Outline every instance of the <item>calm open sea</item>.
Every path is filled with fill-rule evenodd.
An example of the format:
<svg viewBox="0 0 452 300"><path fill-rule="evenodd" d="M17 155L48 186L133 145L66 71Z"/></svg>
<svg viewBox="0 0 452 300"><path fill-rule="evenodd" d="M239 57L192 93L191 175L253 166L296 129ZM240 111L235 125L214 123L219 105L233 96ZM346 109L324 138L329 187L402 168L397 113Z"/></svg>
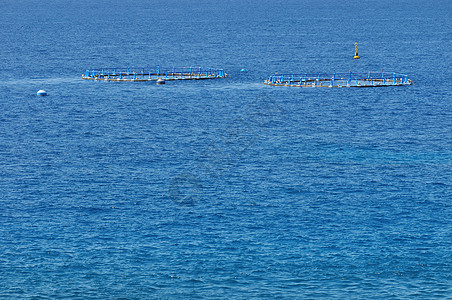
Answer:
<svg viewBox="0 0 452 300"><path fill-rule="evenodd" d="M392 298L397 299L452 298L452 112L451 81L452 1L317 1L123 0L75 1L1 0L0 9L0 298L102 299L275 298ZM359 89L309 89L265 86L261 83L274 72L348 72L393 71L409 75L414 86ZM222 67L229 75L228 79L174 82L159 87L153 83L120 83L85 81L80 78L86 68L159 66ZM49 97L36 97L39 88L48 91ZM361 59L352 60L356 41Z"/></svg>

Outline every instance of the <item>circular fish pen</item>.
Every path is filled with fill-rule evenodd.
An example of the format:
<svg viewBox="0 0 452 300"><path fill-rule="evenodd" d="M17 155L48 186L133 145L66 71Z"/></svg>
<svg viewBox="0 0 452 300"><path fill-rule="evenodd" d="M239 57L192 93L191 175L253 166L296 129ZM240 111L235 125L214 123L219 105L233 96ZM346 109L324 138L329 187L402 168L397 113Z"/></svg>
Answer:
<svg viewBox="0 0 452 300"><path fill-rule="evenodd" d="M410 85L414 82L406 75L390 72L371 72L365 73L349 72L347 73L315 73L293 74L275 74L270 76L264 83L268 85L275 86L311 87L332 87L336 88L345 87L374 87L393 86Z"/></svg>
<svg viewBox="0 0 452 300"><path fill-rule="evenodd" d="M211 79L224 78L228 76L223 69L215 68L187 67L180 68L174 67L144 67L142 68L112 68L90 69L86 70L84 74L82 74L82 79L91 80L114 81L130 81L134 82L143 81L154 81L163 80L167 81L174 80L194 80Z"/></svg>

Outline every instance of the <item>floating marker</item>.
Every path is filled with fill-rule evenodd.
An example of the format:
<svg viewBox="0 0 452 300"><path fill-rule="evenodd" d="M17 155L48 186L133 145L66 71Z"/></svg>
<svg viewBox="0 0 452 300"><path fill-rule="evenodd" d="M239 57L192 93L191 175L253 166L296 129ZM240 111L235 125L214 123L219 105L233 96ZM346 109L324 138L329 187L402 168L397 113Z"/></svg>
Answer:
<svg viewBox="0 0 452 300"><path fill-rule="evenodd" d="M239 71L241 72L247 72L247 69L244 68Z"/></svg>
<svg viewBox="0 0 452 300"><path fill-rule="evenodd" d="M38 96L47 96L48 95L46 91L44 90L39 90L37 93Z"/></svg>
<svg viewBox="0 0 452 300"><path fill-rule="evenodd" d="M355 57L354 55L353 59L360 59L359 54L358 56L358 51L357 42L355 42Z"/></svg>

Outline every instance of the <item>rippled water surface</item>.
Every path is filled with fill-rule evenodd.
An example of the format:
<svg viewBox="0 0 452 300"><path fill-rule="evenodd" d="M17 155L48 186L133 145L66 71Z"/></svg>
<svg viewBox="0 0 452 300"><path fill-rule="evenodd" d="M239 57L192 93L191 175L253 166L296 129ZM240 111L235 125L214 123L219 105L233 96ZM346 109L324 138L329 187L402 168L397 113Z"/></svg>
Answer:
<svg viewBox="0 0 452 300"><path fill-rule="evenodd" d="M284 1L85 1L3 1L1 5L0 121L0 298L93 298L100 299L275 298L452 298L452 271L452 143L451 64L451 1ZM266 86L261 83L274 72L348 72L393 71L409 75L414 86L360 89L316 89ZM86 68L102 67L157 66L223 67L229 75L227 79L174 82L159 87L153 83L120 83L85 81L80 78ZM353 60L354 42L358 42L360 60ZM50 96L36 97L37 90L45 89Z"/></svg>

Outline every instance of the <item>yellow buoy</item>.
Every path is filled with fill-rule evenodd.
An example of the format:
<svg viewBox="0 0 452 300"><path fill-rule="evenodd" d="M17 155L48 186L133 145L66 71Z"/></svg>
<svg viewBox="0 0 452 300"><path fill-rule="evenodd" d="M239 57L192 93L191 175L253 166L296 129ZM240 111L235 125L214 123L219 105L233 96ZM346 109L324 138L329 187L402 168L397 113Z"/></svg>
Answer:
<svg viewBox="0 0 452 300"><path fill-rule="evenodd" d="M352 58L356 59L360 59L359 54L358 56L358 51L357 42L355 42L355 56Z"/></svg>

